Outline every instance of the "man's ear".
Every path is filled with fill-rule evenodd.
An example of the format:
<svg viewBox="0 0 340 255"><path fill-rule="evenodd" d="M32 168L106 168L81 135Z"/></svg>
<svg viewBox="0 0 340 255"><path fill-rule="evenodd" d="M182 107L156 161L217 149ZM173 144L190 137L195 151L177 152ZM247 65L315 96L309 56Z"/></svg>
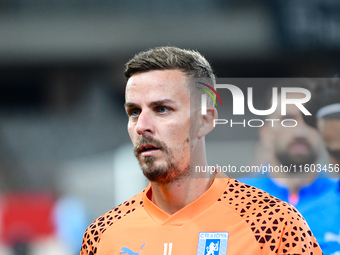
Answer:
<svg viewBox="0 0 340 255"><path fill-rule="evenodd" d="M261 151L258 154L261 161L261 163L266 162L270 162L271 159L272 161L274 148L273 143L273 137L274 135L271 129L272 128L269 124L265 123L259 130L259 135L261 147Z"/></svg>
<svg viewBox="0 0 340 255"><path fill-rule="evenodd" d="M264 147L268 149L272 149L272 135L273 135L270 129L271 128L268 124L264 124L259 130L259 136L261 143Z"/></svg>
<svg viewBox="0 0 340 255"><path fill-rule="evenodd" d="M211 106L207 106L206 115L201 115L201 123L198 132L198 137L200 138L208 134L214 127L214 120L218 118L218 115L217 110L215 107Z"/></svg>

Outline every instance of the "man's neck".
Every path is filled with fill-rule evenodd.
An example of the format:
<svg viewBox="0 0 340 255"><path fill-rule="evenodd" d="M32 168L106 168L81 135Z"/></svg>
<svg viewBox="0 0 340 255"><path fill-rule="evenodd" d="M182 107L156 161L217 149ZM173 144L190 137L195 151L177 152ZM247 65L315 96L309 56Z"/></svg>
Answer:
<svg viewBox="0 0 340 255"><path fill-rule="evenodd" d="M161 209L171 215L183 208L197 199L207 191L213 182L214 178L213 177L207 178L191 178L189 177L172 183L164 184L153 182L151 184L152 193L151 196L151 201Z"/></svg>

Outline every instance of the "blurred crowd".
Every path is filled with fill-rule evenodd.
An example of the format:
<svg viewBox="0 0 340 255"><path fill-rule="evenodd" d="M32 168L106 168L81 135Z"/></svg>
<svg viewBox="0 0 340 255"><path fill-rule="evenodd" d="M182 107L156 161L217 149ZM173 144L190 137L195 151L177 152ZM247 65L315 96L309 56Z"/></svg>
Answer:
<svg viewBox="0 0 340 255"><path fill-rule="evenodd" d="M27 255L32 254L37 255L42 254L51 255L55 254L72 255L79 254L79 251L83 233L86 228L88 223L84 206L79 200L72 196L59 198L49 192L9 192L1 195L0 200L0 253L3 255Z"/></svg>
<svg viewBox="0 0 340 255"><path fill-rule="evenodd" d="M309 110L311 115L304 115L296 105L287 105L286 116L280 116L279 109L269 117L276 119L293 119L297 121L297 125L291 129L278 125L277 127L263 126L260 130L260 139L267 159L261 163L276 166L287 166L290 171L286 172L268 172L263 175L257 174L240 179L245 183L259 188L282 200L290 203L296 207L306 220L324 253L334 255L340 254L340 184L339 179L340 173L340 78L325 78L312 80L304 79L298 79L298 83L282 84L286 86L306 88L311 92L311 100L306 103L305 107ZM320 153L323 146L325 146L330 159L323 163L320 158ZM304 97L302 93L292 93L286 97L291 99Z"/></svg>

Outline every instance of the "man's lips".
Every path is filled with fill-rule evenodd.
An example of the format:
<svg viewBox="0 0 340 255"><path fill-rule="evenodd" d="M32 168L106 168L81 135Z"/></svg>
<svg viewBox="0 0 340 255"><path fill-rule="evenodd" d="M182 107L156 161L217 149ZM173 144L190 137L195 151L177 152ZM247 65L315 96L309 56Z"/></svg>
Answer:
<svg viewBox="0 0 340 255"><path fill-rule="evenodd" d="M147 145L143 145L139 147L138 152L143 156L150 156L154 154L155 153L161 149L151 144L145 144Z"/></svg>
<svg viewBox="0 0 340 255"><path fill-rule="evenodd" d="M304 152L308 150L310 146L308 146L310 145L304 142L296 142L294 143L290 146L292 150L294 150L296 152Z"/></svg>

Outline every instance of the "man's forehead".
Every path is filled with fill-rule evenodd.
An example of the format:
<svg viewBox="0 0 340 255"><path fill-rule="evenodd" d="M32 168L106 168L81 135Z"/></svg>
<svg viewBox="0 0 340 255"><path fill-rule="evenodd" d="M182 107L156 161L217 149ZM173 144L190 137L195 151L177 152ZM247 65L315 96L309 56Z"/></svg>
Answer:
<svg viewBox="0 0 340 255"><path fill-rule="evenodd" d="M320 129L331 132L331 133L335 133L340 135L340 119L326 119L322 118L318 120L318 125L319 129Z"/></svg>
<svg viewBox="0 0 340 255"><path fill-rule="evenodd" d="M329 149L338 150L340 150L340 131L339 133L340 127L340 120L338 119L319 119L318 122L318 127L323 138L326 144Z"/></svg>
<svg viewBox="0 0 340 255"><path fill-rule="evenodd" d="M126 89L126 99L132 98L136 98L141 99L141 97L150 98L157 101L167 99L172 99L178 97L189 92L187 82L188 82L186 77L181 71L177 70L156 70L154 71L150 71L133 75L127 82Z"/></svg>
<svg viewBox="0 0 340 255"><path fill-rule="evenodd" d="M152 70L144 72L137 73L133 75L128 79L127 84L127 85L136 83L137 82L141 82L144 80L151 82L151 81L157 83L173 82L174 81L179 82L184 85L187 81L187 76L185 73L178 69L165 69L163 70Z"/></svg>

